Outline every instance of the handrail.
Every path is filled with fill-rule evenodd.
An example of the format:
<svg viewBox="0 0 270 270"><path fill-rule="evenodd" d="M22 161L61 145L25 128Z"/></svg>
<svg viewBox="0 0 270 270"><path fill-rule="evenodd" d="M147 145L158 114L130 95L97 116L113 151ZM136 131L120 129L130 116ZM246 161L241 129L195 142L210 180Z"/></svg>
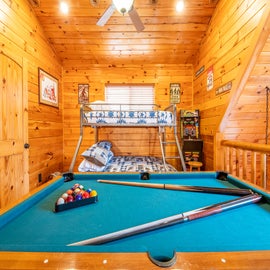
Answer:
<svg viewBox="0 0 270 270"><path fill-rule="evenodd" d="M245 150L249 150L262 153L266 153L270 154L270 145L254 143L246 142L242 142L230 140L222 140L221 143L221 145L225 146L232 147Z"/></svg>
<svg viewBox="0 0 270 270"><path fill-rule="evenodd" d="M244 179L247 181L260 186L268 190L270 183L267 182L268 168L270 164L268 160L268 156L270 155L270 145L246 142L243 142L231 140L222 140L220 142L223 158L221 167L226 171L227 171L231 174Z"/></svg>

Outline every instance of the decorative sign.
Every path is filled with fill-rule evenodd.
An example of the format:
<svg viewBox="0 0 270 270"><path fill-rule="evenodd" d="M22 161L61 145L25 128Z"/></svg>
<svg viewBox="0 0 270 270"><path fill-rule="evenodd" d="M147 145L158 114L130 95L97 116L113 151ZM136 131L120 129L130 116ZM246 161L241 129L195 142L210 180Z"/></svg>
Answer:
<svg viewBox="0 0 270 270"><path fill-rule="evenodd" d="M81 104L89 103L89 84L78 84L78 102Z"/></svg>
<svg viewBox="0 0 270 270"><path fill-rule="evenodd" d="M232 81L231 81L226 84L216 89L216 95L218 95L228 91L231 90L232 86Z"/></svg>
<svg viewBox="0 0 270 270"><path fill-rule="evenodd" d="M203 66L198 70L196 71L195 76L197 77L204 71L205 67Z"/></svg>
<svg viewBox="0 0 270 270"><path fill-rule="evenodd" d="M180 103L181 84L179 83L171 83L170 86L170 103L173 104Z"/></svg>
<svg viewBox="0 0 270 270"><path fill-rule="evenodd" d="M213 66L212 66L208 69L207 74L207 91L212 90L214 85L214 79Z"/></svg>

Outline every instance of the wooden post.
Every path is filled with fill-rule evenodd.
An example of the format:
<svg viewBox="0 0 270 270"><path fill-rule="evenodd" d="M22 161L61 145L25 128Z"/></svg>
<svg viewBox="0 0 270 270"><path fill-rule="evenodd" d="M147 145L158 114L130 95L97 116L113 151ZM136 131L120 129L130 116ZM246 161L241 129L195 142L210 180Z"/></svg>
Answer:
<svg viewBox="0 0 270 270"><path fill-rule="evenodd" d="M221 146L221 141L224 138L223 133L216 133L214 137L214 162L213 166L214 170L223 170L224 168L224 147Z"/></svg>

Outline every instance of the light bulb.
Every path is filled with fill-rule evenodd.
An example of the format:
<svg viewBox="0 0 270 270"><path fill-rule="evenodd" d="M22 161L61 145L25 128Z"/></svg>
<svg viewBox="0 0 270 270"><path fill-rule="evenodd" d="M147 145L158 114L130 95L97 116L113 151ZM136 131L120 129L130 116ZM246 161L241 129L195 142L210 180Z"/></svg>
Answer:
<svg viewBox="0 0 270 270"><path fill-rule="evenodd" d="M60 9L62 13L67 14L69 11L69 7L67 3L63 2L61 2L60 5Z"/></svg>
<svg viewBox="0 0 270 270"><path fill-rule="evenodd" d="M183 11L184 7L184 0L179 0L176 5L176 11L179 12Z"/></svg>

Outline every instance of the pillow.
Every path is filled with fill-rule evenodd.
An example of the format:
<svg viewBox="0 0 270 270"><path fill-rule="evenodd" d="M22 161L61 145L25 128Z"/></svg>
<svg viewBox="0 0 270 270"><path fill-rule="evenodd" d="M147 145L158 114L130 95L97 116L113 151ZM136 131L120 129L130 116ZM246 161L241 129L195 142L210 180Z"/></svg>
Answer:
<svg viewBox="0 0 270 270"><path fill-rule="evenodd" d="M112 146L111 142L109 141L103 140L105 141L99 141L97 144L98 146L104 148L108 150L110 150Z"/></svg>
<svg viewBox="0 0 270 270"><path fill-rule="evenodd" d="M92 110L109 110L109 107L105 101L98 101L100 100L92 102L91 103L89 106Z"/></svg>
<svg viewBox="0 0 270 270"><path fill-rule="evenodd" d="M91 147L83 152L82 155L86 160L98 166L105 166L110 160L113 156L112 150L111 152L110 149L108 149L101 147L97 144L100 144L98 143L96 144L95 144Z"/></svg>
<svg viewBox="0 0 270 270"><path fill-rule="evenodd" d="M106 101L96 100L98 101L91 102L89 106L92 110L97 111L101 110L110 111L129 110L129 105L121 105L117 103L116 104L112 103L109 103L109 105Z"/></svg>
<svg viewBox="0 0 270 270"><path fill-rule="evenodd" d="M98 100L91 102L92 103L88 106L94 111L97 111L102 110L102 104L106 104L105 101L99 100Z"/></svg>
<svg viewBox="0 0 270 270"><path fill-rule="evenodd" d="M80 164L78 168L79 171L82 172L102 172L104 170L105 166L98 166L92 163L85 159L80 163Z"/></svg>

